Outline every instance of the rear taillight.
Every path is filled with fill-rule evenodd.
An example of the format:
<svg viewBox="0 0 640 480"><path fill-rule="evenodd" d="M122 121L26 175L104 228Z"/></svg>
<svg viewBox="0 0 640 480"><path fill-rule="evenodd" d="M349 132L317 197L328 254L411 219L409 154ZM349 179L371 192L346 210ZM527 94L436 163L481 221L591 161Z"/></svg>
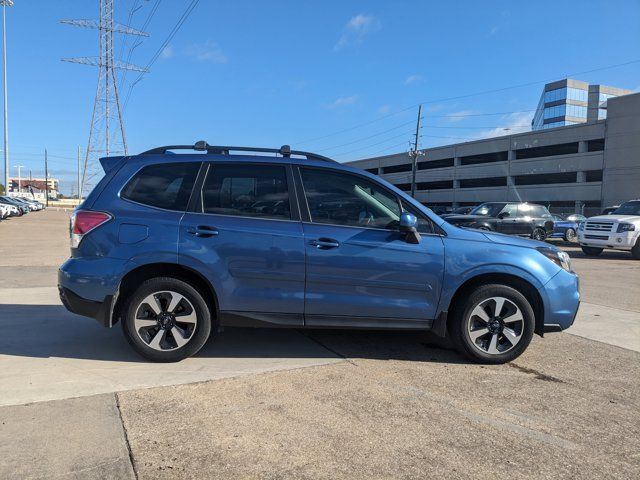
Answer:
<svg viewBox="0 0 640 480"><path fill-rule="evenodd" d="M78 210L73 213L71 217L70 231L71 241L71 248L77 248L84 236L91 231L110 220L112 217L110 214L103 212Z"/></svg>

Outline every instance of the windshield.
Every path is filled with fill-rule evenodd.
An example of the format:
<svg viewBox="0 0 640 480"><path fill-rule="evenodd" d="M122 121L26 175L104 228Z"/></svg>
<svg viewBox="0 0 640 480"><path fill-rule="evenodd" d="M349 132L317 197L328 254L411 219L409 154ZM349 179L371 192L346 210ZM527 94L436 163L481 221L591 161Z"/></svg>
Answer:
<svg viewBox="0 0 640 480"><path fill-rule="evenodd" d="M505 204L499 203L485 203L473 209L470 213L471 215L475 215L495 217L500 213L503 208L504 208Z"/></svg>
<svg viewBox="0 0 640 480"><path fill-rule="evenodd" d="M640 201L630 201L632 202L627 202L622 205L612 212L612 214L617 215L640 215Z"/></svg>

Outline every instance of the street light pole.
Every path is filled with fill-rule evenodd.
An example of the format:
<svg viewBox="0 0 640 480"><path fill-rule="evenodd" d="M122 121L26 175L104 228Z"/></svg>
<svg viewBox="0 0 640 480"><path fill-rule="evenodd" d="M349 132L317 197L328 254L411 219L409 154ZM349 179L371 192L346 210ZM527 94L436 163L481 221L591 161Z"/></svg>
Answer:
<svg viewBox="0 0 640 480"><path fill-rule="evenodd" d="M8 192L9 167L8 144L8 111L7 88L7 70L6 37L6 6L13 6L13 0L0 0L0 4L3 8L3 87L4 109L4 165L5 163L4 176L5 192Z"/></svg>

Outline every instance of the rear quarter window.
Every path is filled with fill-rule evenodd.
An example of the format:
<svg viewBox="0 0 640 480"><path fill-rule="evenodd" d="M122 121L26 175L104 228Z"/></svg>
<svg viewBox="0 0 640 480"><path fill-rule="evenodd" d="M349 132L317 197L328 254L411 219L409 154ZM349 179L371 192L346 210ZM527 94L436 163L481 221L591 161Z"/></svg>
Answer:
<svg viewBox="0 0 640 480"><path fill-rule="evenodd" d="M120 196L125 199L146 205L169 210L185 211L200 167L200 162L161 164L146 166L134 175L121 192Z"/></svg>

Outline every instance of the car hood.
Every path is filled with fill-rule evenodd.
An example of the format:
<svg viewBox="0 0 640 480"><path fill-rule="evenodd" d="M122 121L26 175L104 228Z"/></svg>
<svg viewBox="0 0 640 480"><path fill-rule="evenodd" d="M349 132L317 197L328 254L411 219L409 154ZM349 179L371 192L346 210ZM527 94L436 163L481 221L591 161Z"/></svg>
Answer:
<svg viewBox="0 0 640 480"><path fill-rule="evenodd" d="M547 243L521 237L491 232L482 231L481 233L489 240L496 243L508 245L530 248L535 248L543 246L554 248L554 247Z"/></svg>
<svg viewBox="0 0 640 480"><path fill-rule="evenodd" d="M446 218L447 221L469 222L474 221L480 219L488 219L493 217L478 215L447 215Z"/></svg>
<svg viewBox="0 0 640 480"><path fill-rule="evenodd" d="M640 221L640 216L634 215L615 215L603 215L589 218L585 221L590 222L594 221L595 222L606 221L613 222L618 221L629 222L633 222Z"/></svg>

